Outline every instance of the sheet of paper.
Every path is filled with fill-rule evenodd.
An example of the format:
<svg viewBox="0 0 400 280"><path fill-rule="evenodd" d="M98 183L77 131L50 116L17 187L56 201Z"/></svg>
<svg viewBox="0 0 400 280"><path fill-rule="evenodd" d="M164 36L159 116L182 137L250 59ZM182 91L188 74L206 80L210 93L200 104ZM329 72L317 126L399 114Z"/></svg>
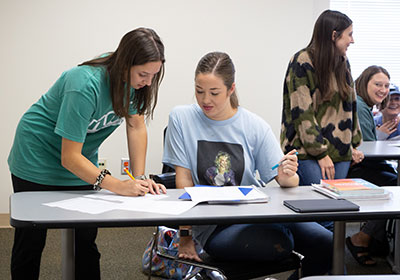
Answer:
<svg viewBox="0 0 400 280"><path fill-rule="evenodd" d="M188 201L170 201L156 200L149 204L149 200L140 200L132 203L128 203L121 205L123 206L118 209L125 210L138 211L154 213L158 213L174 215L178 215L185 212L195 206L198 202Z"/></svg>
<svg viewBox="0 0 400 280"><path fill-rule="evenodd" d="M157 195L148 194L140 197L134 197L120 196L110 192L103 190L95 194L85 195L85 196L42 204L51 207L57 207L68 210L77 211L84 213L94 214L98 214L114 210L122 210L146 212L178 215L194 207L198 203L193 201L170 201L164 200L169 197L165 194Z"/></svg>
<svg viewBox="0 0 400 280"><path fill-rule="evenodd" d="M190 196L192 201L198 202L202 202L209 201L207 202L218 201L248 201L248 202L260 200L264 200L268 198L268 196L260 191L257 190L256 187L248 186L234 186L232 187L195 187L185 188L185 190Z"/></svg>
<svg viewBox="0 0 400 280"><path fill-rule="evenodd" d="M92 199L92 198L77 197L75 198L64 200L48 203L42 204L50 207L58 207L67 210L78 211L84 213L94 214L98 214L102 213L116 209L119 203L110 201Z"/></svg>

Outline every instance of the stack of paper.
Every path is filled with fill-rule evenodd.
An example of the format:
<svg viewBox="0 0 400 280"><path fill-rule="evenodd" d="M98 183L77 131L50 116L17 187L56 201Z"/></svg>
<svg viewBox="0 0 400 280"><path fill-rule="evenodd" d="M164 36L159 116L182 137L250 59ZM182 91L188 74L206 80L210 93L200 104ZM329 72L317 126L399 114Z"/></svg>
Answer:
<svg viewBox="0 0 400 280"><path fill-rule="evenodd" d="M386 199L390 198L390 192L371 183L365 180L357 178L358 179L345 179L325 180L321 180L321 185L313 185L314 190L333 198L341 199Z"/></svg>

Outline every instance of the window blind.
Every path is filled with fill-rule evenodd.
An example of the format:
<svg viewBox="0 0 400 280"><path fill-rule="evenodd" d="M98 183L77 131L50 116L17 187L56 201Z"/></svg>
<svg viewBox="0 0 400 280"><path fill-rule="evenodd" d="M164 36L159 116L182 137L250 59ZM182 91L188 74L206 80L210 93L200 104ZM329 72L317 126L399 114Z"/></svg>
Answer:
<svg viewBox="0 0 400 280"><path fill-rule="evenodd" d="M347 15L353 21L354 39L355 43L349 47L347 54L351 65L354 80L359 76L364 69L371 65L378 65L387 69L391 77L391 81L400 87L400 0L330 0L330 9L339 11Z"/></svg>

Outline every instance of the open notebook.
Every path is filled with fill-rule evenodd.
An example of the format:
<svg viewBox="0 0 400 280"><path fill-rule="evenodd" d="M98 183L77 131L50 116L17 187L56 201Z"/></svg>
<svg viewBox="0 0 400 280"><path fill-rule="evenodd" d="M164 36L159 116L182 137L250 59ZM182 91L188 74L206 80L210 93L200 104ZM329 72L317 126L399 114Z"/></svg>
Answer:
<svg viewBox="0 0 400 280"><path fill-rule="evenodd" d="M199 203L203 202L214 203L252 203L269 202L269 196L260 190L255 186L213 186L195 185L197 186L185 188L186 193L185 193L179 198L182 199L191 200Z"/></svg>

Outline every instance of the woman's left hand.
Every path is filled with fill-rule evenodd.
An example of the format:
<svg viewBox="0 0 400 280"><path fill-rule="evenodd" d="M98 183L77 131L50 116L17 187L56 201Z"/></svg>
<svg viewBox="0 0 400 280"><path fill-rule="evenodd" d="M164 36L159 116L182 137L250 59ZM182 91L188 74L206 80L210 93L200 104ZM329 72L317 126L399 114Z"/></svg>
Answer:
<svg viewBox="0 0 400 280"><path fill-rule="evenodd" d="M353 148L352 151L352 160L354 164L358 164L359 163L364 159L364 155L362 151L356 150L358 149Z"/></svg>
<svg viewBox="0 0 400 280"><path fill-rule="evenodd" d="M294 148L294 150L292 150L288 153L281 159L280 164L278 168L278 173L280 176L291 177L295 175L297 171L298 167L298 163L297 152Z"/></svg>
<svg viewBox="0 0 400 280"><path fill-rule="evenodd" d="M166 194L166 188L163 184L159 184L154 181L155 180L149 179L145 179L147 180L142 180L148 183L148 185L149 193L154 194L162 194L160 193Z"/></svg>

